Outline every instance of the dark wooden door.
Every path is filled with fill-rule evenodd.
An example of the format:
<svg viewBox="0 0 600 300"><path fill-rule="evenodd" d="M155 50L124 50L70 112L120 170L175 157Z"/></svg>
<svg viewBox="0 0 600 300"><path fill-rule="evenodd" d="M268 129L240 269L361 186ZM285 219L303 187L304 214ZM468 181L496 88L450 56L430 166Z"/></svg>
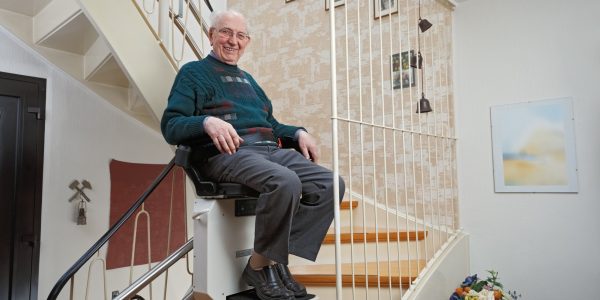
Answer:
<svg viewBox="0 0 600 300"><path fill-rule="evenodd" d="M37 299L38 268L39 260L39 243L41 212L44 135L44 123L46 80L0 72L0 299L16 300L25 299Z"/></svg>

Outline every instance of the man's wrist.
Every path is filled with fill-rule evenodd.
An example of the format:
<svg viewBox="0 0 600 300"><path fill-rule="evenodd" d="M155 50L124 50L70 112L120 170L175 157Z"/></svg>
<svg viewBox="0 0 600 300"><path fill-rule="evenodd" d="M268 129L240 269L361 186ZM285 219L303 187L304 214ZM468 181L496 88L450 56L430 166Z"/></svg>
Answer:
<svg viewBox="0 0 600 300"><path fill-rule="evenodd" d="M294 140L297 141L299 138L299 136L301 132L305 132L308 133L305 129L301 128L297 130L296 131L294 136Z"/></svg>

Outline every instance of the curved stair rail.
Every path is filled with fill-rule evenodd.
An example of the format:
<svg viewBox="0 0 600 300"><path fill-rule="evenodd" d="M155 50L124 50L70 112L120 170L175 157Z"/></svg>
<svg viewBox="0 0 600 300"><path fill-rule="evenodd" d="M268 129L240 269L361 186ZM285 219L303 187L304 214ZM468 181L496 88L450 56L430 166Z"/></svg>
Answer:
<svg viewBox="0 0 600 300"><path fill-rule="evenodd" d="M194 54L194 59L200 59L204 56L203 43L203 39L208 36L208 26L201 16L201 5L197 5L191 0L180 0L176 7L173 0L162 0L163 2L169 2L165 5L161 5L161 1L157 0L152 0L154 5L158 1L158 11L155 9L148 10L143 0L139 4L139 0L132 0L132 2L154 36L165 55L175 70L179 69L182 61L185 61L184 54L187 45ZM190 32L190 29L199 27L202 34L200 37L194 37L194 32ZM175 46L175 28L180 35L181 45ZM212 6L209 0L202 0L210 12L214 12ZM190 14L194 23L188 23ZM175 55L178 50L180 55ZM200 38L200 43L196 40Z"/></svg>
<svg viewBox="0 0 600 300"><path fill-rule="evenodd" d="M207 50L201 48L208 45L206 35L206 24L202 20L201 9L205 12L213 7L206 5L207 1L191 0L162 0L158 2L154 0L145 0L147 8L143 8L143 0L124 1L120 0L78 0L80 9L105 42L113 57L132 87L138 92L139 98L145 100L145 123L155 130L159 130L159 120L166 106L166 100L179 66L188 61L196 60Z"/></svg>
<svg viewBox="0 0 600 300"><path fill-rule="evenodd" d="M77 271L89 260L95 255L99 250L124 224L144 202L148 197L164 179L174 166L177 159L175 156L167 165L159 175L138 199L108 231L77 260L61 277L53 287L47 299L50 300L55 300L57 298L67 282L72 279Z"/></svg>

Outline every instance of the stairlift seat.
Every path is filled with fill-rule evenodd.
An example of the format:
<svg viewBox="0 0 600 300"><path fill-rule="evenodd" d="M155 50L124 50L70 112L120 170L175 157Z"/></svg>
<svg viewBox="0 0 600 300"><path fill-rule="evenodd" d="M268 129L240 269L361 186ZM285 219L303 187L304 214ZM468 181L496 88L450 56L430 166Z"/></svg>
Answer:
<svg viewBox="0 0 600 300"><path fill-rule="evenodd" d="M259 192L242 184L217 182L211 181L206 179L201 176L197 166L191 163L192 149L189 145L180 145L177 147L176 154L175 163L180 166L183 167L187 174L194 184L197 196L206 199L255 199L259 197ZM301 153L298 142L290 138L281 138L279 141L282 148L292 148Z"/></svg>
<svg viewBox="0 0 600 300"><path fill-rule="evenodd" d="M253 189L241 184L235 183L222 183L209 181L200 176L198 169L191 165L190 167L185 169L187 174L194 184L197 196L207 199L234 199L257 198L259 193Z"/></svg>
<svg viewBox="0 0 600 300"><path fill-rule="evenodd" d="M198 196L204 199L257 199L259 192L242 184L234 183L226 183L210 181L201 176L197 166L193 165L190 160L192 150L191 147L184 145L178 145L176 152L176 164L184 168L188 176L193 181L197 196Z"/></svg>

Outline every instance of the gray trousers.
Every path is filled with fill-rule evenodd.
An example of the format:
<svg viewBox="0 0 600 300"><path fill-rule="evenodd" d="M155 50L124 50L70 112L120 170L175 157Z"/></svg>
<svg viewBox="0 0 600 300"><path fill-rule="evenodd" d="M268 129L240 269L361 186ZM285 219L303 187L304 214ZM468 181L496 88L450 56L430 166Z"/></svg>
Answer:
<svg viewBox="0 0 600 300"><path fill-rule="evenodd" d="M221 154L211 157L201 169L205 177L220 182L231 182L243 184L260 192L256 207L254 251L274 261L284 264L288 264L288 253L315 261L323 240L332 222L334 214L333 191L333 172L308 160L295 150L289 149L281 149L275 146L259 145L242 146L234 155ZM340 178L340 202L346 189L342 178Z"/></svg>

